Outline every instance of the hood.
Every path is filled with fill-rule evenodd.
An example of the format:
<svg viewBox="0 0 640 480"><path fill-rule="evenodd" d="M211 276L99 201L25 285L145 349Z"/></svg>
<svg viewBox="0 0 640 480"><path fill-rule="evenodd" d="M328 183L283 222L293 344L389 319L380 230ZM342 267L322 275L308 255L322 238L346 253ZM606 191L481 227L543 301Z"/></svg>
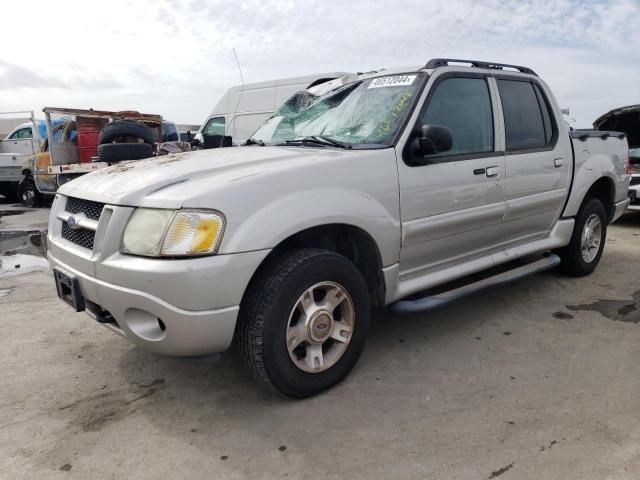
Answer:
<svg viewBox="0 0 640 480"><path fill-rule="evenodd" d="M195 151L135 161L128 161L81 176L61 186L59 192L64 195L117 205L142 206L151 206L165 208L180 208L185 200L184 196L154 195L177 185L185 186L188 182L197 180L200 186L205 181L208 189L230 183L246 177L253 177L269 173L273 174L275 170L285 170L292 164L315 161L320 158L339 157L346 153L332 148L246 146ZM151 195L156 197L150 202L144 201ZM194 192L195 195L203 192Z"/></svg>
<svg viewBox="0 0 640 480"><path fill-rule="evenodd" d="M634 105L630 106L622 107L610 111L595 120L593 125L595 129L605 131L617 131L625 133L627 135L630 148L636 148L640 147L640 105Z"/></svg>

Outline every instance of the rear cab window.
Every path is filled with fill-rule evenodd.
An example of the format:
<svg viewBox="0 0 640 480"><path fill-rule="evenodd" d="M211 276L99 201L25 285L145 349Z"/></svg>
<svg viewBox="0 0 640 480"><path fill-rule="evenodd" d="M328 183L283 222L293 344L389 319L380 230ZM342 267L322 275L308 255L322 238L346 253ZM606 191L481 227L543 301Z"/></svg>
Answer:
<svg viewBox="0 0 640 480"><path fill-rule="evenodd" d="M505 127L506 151L511 152L545 149L553 143L556 128L546 98L538 85L529 81L502 79L498 79L497 83L503 111Z"/></svg>

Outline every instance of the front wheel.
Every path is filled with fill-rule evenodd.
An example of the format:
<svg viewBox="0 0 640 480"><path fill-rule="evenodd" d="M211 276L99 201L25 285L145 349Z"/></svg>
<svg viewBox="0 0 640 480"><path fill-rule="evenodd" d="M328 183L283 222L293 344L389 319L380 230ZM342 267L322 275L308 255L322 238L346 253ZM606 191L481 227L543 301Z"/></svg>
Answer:
<svg viewBox="0 0 640 480"><path fill-rule="evenodd" d="M571 240L568 246L557 252L561 258L561 269L572 276L584 276L590 274L595 269L599 262L605 245L607 226L607 217L605 209L601 201L596 198L591 198L582 206L575 219L575 225Z"/></svg>
<svg viewBox="0 0 640 480"><path fill-rule="evenodd" d="M316 249L300 249L286 254L272 261L251 284L241 307L240 342L245 359L251 371L258 380L281 393L296 398L309 397L333 386L345 378L357 361L364 347L370 319L370 304L367 286L356 266L346 258L331 251Z"/></svg>

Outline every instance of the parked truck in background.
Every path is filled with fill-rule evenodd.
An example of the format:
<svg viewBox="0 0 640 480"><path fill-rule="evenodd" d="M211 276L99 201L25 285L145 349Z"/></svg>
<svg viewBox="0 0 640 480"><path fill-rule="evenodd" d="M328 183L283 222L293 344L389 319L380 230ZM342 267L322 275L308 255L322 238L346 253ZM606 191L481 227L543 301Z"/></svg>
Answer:
<svg viewBox="0 0 640 480"><path fill-rule="evenodd" d="M36 120L32 111L22 112L1 112L0 115L20 115L30 120L18 125L9 132L4 139L0 140L0 194L4 196L11 201L15 201L18 197L18 187L22 177L22 165L25 159L39 151L46 136L44 121Z"/></svg>
<svg viewBox="0 0 640 480"><path fill-rule="evenodd" d="M176 124L162 119L160 115L139 113L134 111L103 111L92 109L78 109L45 107L43 111L47 120L39 121L40 137L44 139L38 152L24 158L21 167L21 179L18 188L18 198L24 206L31 207L37 206L52 199L60 185L80 176L126 159L141 159L164 153L162 146L176 146L175 151L190 150L190 146L184 142L180 142Z"/></svg>
<svg viewBox="0 0 640 480"><path fill-rule="evenodd" d="M434 59L422 66L394 69L365 76L332 91L302 111L275 117L253 135L251 146L191 152L150 161L129 162L86 175L62 186L52 206L48 232L48 254L60 298L139 346L161 354L195 356L224 351L236 337L250 370L260 382L283 394L298 398L313 395L338 383L351 371L364 347L372 308L387 306L399 312L425 310L490 286L559 265L568 275L582 276L594 271L603 253L608 225L619 217L628 205L628 144L624 133L584 131L570 133L549 87L530 68L477 61Z"/></svg>

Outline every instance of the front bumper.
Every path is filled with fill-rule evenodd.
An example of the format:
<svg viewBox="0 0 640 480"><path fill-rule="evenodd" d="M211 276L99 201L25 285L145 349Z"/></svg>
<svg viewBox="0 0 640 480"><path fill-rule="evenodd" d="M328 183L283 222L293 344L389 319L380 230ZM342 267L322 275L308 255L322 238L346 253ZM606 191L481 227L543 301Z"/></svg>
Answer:
<svg viewBox="0 0 640 480"><path fill-rule="evenodd" d="M629 197L630 203L627 210L632 211L640 211L640 185L634 185L629 187Z"/></svg>
<svg viewBox="0 0 640 480"><path fill-rule="evenodd" d="M115 321L102 324L143 348L161 354L176 356L197 356L220 352L228 348L232 340L239 309L239 302L224 307L224 300L216 296L216 292L212 291L208 297L214 303L221 302L221 307L202 310L189 310L175 306L150 293L107 282L93 277L73 268L59 260L49 251L47 256L52 267L77 280L81 291L87 305L86 312L94 318L98 318L103 322L109 315ZM239 276L237 272L220 272L210 271L211 275L226 275L229 281L234 282L228 277L235 277L239 295L243 293L252 271ZM175 289L179 289L182 284L178 275L173 283ZM260 256L254 256L257 268ZM190 272L184 271L185 277Z"/></svg>
<svg viewBox="0 0 640 480"><path fill-rule="evenodd" d="M228 348L232 340L241 300L251 278L270 250L262 250L233 254L177 259L147 258L121 254L119 250L122 233L133 208L124 206L104 205L93 237L93 246L62 233L63 221L61 217L67 207L65 197L58 195L52 206L47 241L47 256L51 266L76 281L86 305L86 311L108 327L145 349L162 354L177 356L197 356L220 352Z"/></svg>

